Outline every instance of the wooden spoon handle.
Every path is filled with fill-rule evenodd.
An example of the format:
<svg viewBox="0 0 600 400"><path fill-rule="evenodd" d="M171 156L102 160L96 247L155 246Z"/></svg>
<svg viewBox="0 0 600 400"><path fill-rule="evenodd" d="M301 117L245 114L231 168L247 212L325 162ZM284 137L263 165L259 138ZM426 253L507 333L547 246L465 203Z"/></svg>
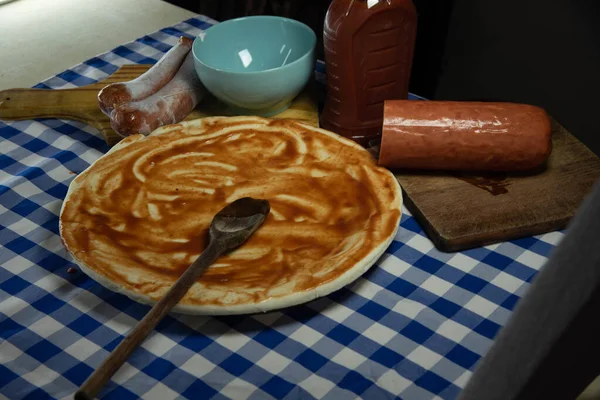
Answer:
<svg viewBox="0 0 600 400"><path fill-rule="evenodd" d="M222 253L221 247L212 240L202 254L194 261L165 295L128 334L125 338L111 353L97 370L89 377L75 394L75 400L91 400L129 357L138 346L148 335L162 319L180 300L204 270L216 260Z"/></svg>

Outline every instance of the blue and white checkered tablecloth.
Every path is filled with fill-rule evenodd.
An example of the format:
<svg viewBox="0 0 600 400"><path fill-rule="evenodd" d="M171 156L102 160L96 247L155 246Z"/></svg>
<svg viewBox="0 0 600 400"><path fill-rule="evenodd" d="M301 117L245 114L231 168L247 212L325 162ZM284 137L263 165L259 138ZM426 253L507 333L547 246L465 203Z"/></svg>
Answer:
<svg viewBox="0 0 600 400"><path fill-rule="evenodd" d="M227 399L351 399L454 399L468 380L478 359L486 353L500 327L507 321L515 305L564 233L556 232L457 253L438 252L413 217L405 209L397 237L382 258L358 281L327 297L289 309L258 315L230 317L168 316L101 393L103 398L125 399L138 397L166 400L176 398ZM69 398L149 308L113 293L78 271L70 274L71 263L58 235L58 214L71 179L109 149L95 129L79 122L56 120L0 122L0 396L12 399ZM104 77L126 63L154 63L183 35L194 36L215 22L200 16L149 35L87 61L41 83L36 87L58 89L86 85ZM323 64L317 64L317 78L323 79Z"/></svg>

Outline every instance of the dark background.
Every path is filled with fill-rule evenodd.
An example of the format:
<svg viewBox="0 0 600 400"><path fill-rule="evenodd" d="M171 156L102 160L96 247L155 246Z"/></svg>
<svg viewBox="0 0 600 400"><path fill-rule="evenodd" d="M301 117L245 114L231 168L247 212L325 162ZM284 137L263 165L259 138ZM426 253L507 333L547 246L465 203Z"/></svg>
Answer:
<svg viewBox="0 0 600 400"><path fill-rule="evenodd" d="M600 0L413 0L419 15L419 22L410 87L411 92L432 99L513 101L541 106L596 153L600 154L600 129L597 122L600 112ZM247 15L280 15L300 20L313 28L319 38L316 55L323 60L321 33L324 18L330 0L168 0L169 2L220 21Z"/></svg>

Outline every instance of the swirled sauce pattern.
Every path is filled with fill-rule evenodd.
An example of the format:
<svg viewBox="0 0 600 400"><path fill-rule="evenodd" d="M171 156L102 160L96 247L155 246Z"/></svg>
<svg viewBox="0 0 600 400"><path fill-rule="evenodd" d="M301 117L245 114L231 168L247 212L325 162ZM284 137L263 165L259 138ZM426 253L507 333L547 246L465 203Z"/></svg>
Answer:
<svg viewBox="0 0 600 400"><path fill-rule="evenodd" d="M358 146L333 134L289 120L272 120L250 117L208 118L163 128L147 137L136 135L124 140L75 179L71 185L61 215L61 234L66 247L78 262L126 290L158 300L205 247L209 225L214 214L230 202L245 196L268 199L272 210L264 224L244 246L221 258L195 283L180 303L192 306L254 304L300 292L309 291L335 279L362 262L368 262L374 251L387 244L396 231L400 216L401 196L398 184L390 172L377 166L370 154Z"/></svg>

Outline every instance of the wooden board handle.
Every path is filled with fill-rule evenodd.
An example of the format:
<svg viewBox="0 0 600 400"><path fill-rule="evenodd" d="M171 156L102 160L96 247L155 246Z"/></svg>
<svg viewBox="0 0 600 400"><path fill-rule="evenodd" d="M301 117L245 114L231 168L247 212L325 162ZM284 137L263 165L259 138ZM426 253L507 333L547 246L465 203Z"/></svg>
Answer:
<svg viewBox="0 0 600 400"><path fill-rule="evenodd" d="M0 91L0 118L8 120L12 120L56 117L70 119L86 120L92 111L98 109L98 105L91 101L89 93L84 94L86 91L71 89L56 90L46 89L31 89L19 88ZM97 93L97 89L93 89Z"/></svg>
<svg viewBox="0 0 600 400"><path fill-rule="evenodd" d="M41 118L54 118L73 119L86 122L99 128L109 126L107 117L101 112L97 102L97 96L100 89L111 83L131 80L146 72L151 65L126 65L121 67L113 74L100 81L81 87L66 89L41 89L17 88L0 91L0 119L9 120L17 120Z"/></svg>

